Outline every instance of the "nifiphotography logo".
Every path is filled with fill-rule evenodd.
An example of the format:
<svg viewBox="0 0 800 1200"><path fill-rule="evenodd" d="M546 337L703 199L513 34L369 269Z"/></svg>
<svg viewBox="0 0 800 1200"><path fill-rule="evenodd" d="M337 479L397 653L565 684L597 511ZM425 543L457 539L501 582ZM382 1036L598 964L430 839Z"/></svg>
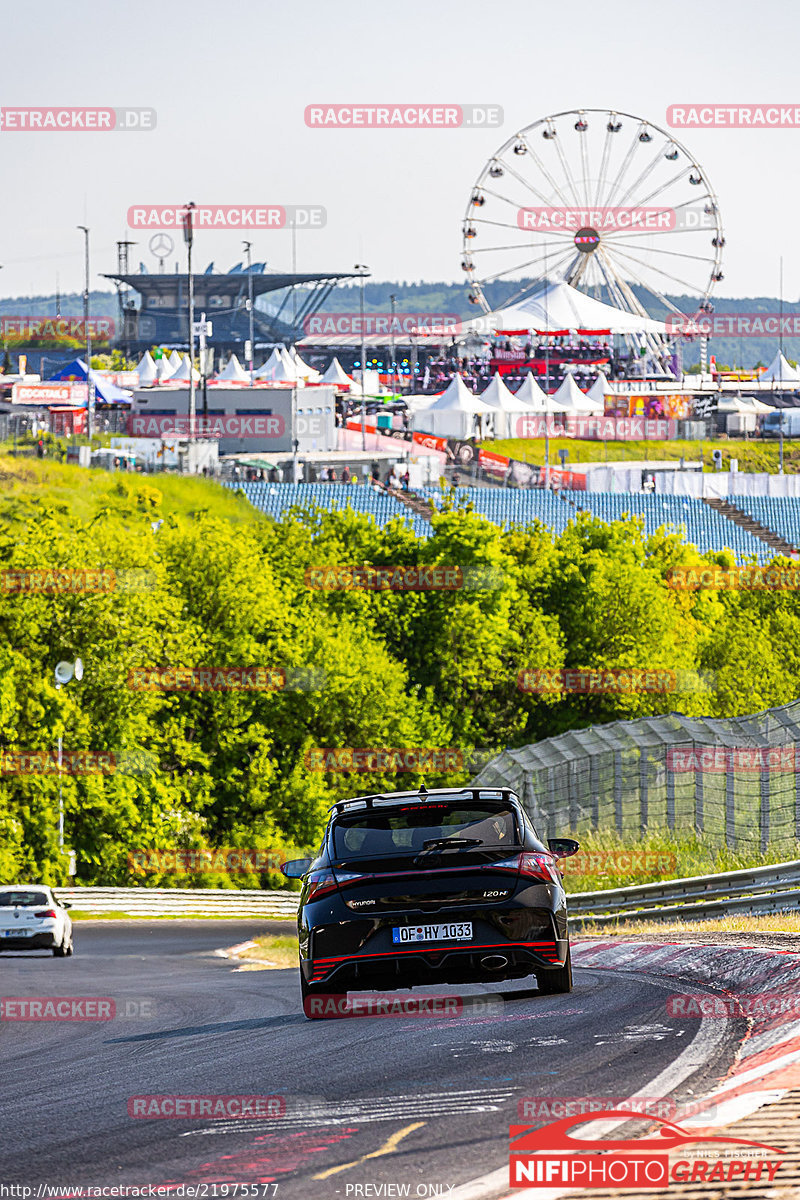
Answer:
<svg viewBox="0 0 800 1200"><path fill-rule="evenodd" d="M632 1120L631 1110L611 1108L593 1114L590 1119L584 1114L569 1116L537 1128L521 1125L510 1125L510 1186L516 1188L550 1188L568 1186L573 1188L654 1189L667 1187L672 1183L760 1182L764 1185L772 1183L781 1165L775 1156L784 1154L783 1150L761 1143L687 1130L672 1122L659 1119L657 1133L644 1138L594 1140L569 1136L571 1128L604 1120L619 1124ZM746 1154L741 1151L709 1158L706 1151L688 1155L682 1148L698 1143L740 1147L768 1153L758 1155ZM670 1152L680 1155L671 1161Z"/></svg>

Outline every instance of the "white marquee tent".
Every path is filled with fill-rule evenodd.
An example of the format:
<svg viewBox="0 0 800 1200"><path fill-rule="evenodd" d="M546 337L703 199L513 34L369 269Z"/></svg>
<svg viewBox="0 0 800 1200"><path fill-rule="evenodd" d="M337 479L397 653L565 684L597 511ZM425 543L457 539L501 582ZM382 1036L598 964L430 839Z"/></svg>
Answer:
<svg viewBox="0 0 800 1200"><path fill-rule="evenodd" d="M168 357L163 357L158 359L155 365L156 369L156 381L160 383L164 382L171 378L174 370Z"/></svg>
<svg viewBox="0 0 800 1200"><path fill-rule="evenodd" d="M169 356L169 362L175 372L182 366L182 356L175 348Z"/></svg>
<svg viewBox="0 0 800 1200"><path fill-rule="evenodd" d="M170 382L189 382L190 378L190 361L187 353L182 359L179 367L170 378ZM192 367L191 369L195 382L199 382L201 377L199 372L196 367Z"/></svg>
<svg viewBox="0 0 800 1200"><path fill-rule="evenodd" d="M293 345L288 353L296 372L297 376L309 382L320 382L321 378L320 372L303 361Z"/></svg>
<svg viewBox="0 0 800 1200"><path fill-rule="evenodd" d="M528 411L532 410L543 414L548 411L547 407L551 399L534 378L533 374L529 372L525 377L521 386L515 394L516 399L524 403Z"/></svg>
<svg viewBox="0 0 800 1200"><path fill-rule="evenodd" d="M605 402L605 395L612 394L613 389L603 371L601 369L595 381L586 393L586 397L596 405L604 408Z"/></svg>
<svg viewBox="0 0 800 1200"><path fill-rule="evenodd" d="M224 382L249 383L249 375L243 369L236 355L232 354L230 359L223 371L216 376L217 381Z"/></svg>
<svg viewBox="0 0 800 1200"><path fill-rule="evenodd" d="M562 383L551 399L552 404L559 406L555 411L582 413L591 413L602 412L603 406L596 403L580 390L571 373L567 373Z"/></svg>
<svg viewBox="0 0 800 1200"><path fill-rule="evenodd" d="M549 281L541 292L518 303L464 323L462 332L489 333L522 329L549 332L566 329L571 330L608 331L612 334L639 333L665 333L666 327L663 322L629 313L591 297L563 281Z"/></svg>
<svg viewBox="0 0 800 1200"><path fill-rule="evenodd" d="M469 391L458 372L445 391L429 405L411 416L411 424L413 429L439 436L465 439L484 431L486 419L494 416L496 410Z"/></svg>
<svg viewBox="0 0 800 1200"><path fill-rule="evenodd" d="M320 379L322 383L332 384L338 387L350 387L353 382L343 369L337 357L334 357L332 361Z"/></svg>
<svg viewBox="0 0 800 1200"><path fill-rule="evenodd" d="M522 415L531 413L531 409L519 395L511 392L507 387L499 374L495 374L492 378L489 385L481 395L480 400L495 410L494 433L496 437L517 437L517 418Z"/></svg>
<svg viewBox="0 0 800 1200"><path fill-rule="evenodd" d="M784 356L780 350L767 369L760 377L760 382L800 382L800 371L792 367Z"/></svg>
<svg viewBox="0 0 800 1200"><path fill-rule="evenodd" d="M140 386L149 386L154 383L157 377L157 370L156 365L149 351L146 351L139 362L137 368Z"/></svg>

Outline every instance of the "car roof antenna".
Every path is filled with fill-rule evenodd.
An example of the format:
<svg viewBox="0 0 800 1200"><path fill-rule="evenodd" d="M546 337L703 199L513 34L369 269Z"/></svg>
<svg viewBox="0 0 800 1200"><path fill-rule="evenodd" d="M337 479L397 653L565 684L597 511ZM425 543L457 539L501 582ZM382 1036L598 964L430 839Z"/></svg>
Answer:
<svg viewBox="0 0 800 1200"><path fill-rule="evenodd" d="M423 781L420 785L418 792L419 796L427 796L429 793Z"/></svg>

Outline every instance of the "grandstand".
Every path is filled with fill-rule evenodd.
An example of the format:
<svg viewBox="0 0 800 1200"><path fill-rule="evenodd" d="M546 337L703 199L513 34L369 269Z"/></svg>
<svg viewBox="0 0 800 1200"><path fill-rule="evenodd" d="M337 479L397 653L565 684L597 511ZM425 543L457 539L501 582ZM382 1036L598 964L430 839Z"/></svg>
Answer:
<svg viewBox="0 0 800 1200"><path fill-rule="evenodd" d="M330 511L348 508L371 515L378 526L382 527L392 520L399 519L407 523L418 537L428 537L431 532L430 523L421 517L417 516L393 496L370 486L339 483L304 483L294 484L259 482L230 483L226 485L235 489L241 489L253 506L278 521L293 507L314 508Z"/></svg>
<svg viewBox="0 0 800 1200"><path fill-rule="evenodd" d="M729 503L746 515L780 536L793 547L800 547L800 497L777 497L732 495L727 498Z"/></svg>
<svg viewBox="0 0 800 1200"><path fill-rule="evenodd" d="M475 512L504 528L540 521L558 537L581 510L607 523L629 515L642 518L647 537L665 526L704 553L729 548L740 562L754 558L760 565L769 562L776 553L762 540L698 498L646 493L612 493L461 487L456 489L456 503L470 503ZM380 528L396 518L405 522L418 537L426 538L432 533L430 522L412 512L396 497L368 486L355 486L339 483L300 483L241 482L226 485L232 488L240 488L254 507L279 521L291 507L315 507L329 511L347 508L371 515ZM737 508L796 544L800 538L800 499L736 497ZM439 507L453 491L426 487L417 494L433 507Z"/></svg>
<svg viewBox="0 0 800 1200"><path fill-rule="evenodd" d="M729 548L739 561L752 556L760 563L768 562L775 554L763 541L696 498L658 494L535 490L463 487L456 490L457 502L471 502L474 511L502 526L527 525L537 520L550 527L557 537L580 510L607 522L618 520L626 514L643 518L645 535L652 535L663 525L678 533L702 553ZM440 489L428 488L423 493L430 504L441 504L444 495Z"/></svg>

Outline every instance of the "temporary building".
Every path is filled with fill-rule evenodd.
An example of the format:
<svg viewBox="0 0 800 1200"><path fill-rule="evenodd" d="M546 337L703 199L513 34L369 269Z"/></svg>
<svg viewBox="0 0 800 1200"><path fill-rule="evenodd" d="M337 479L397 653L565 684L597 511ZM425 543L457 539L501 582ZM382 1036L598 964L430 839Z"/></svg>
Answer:
<svg viewBox="0 0 800 1200"><path fill-rule="evenodd" d="M175 372L182 366L182 357L178 350L174 349L169 356L169 362Z"/></svg>
<svg viewBox="0 0 800 1200"><path fill-rule="evenodd" d="M289 355L295 368L298 377L305 379L308 382L319 382L321 379L321 373L303 361L293 345L289 351Z"/></svg>
<svg viewBox="0 0 800 1200"><path fill-rule="evenodd" d="M563 281L548 281L538 293L523 300L516 304L464 323L463 332L485 333L489 331L498 333L525 330L554 333L572 331L588 335L638 333L666 333L666 324L648 317L630 313L589 296Z"/></svg>
<svg viewBox="0 0 800 1200"><path fill-rule="evenodd" d="M800 371L792 367L784 356L780 350L767 369L760 377L760 382L800 382Z"/></svg>
<svg viewBox="0 0 800 1200"><path fill-rule="evenodd" d="M529 372L524 378L521 386L515 394L515 398L524 404L528 411L532 410L542 413L546 413L551 399L535 380L533 374Z"/></svg>
<svg viewBox="0 0 800 1200"><path fill-rule="evenodd" d="M188 354L182 357L181 364L175 372L170 378L170 382L189 382L190 378L190 360ZM192 367L191 371L196 383L201 379L200 374L196 367Z"/></svg>
<svg viewBox="0 0 800 1200"><path fill-rule="evenodd" d="M338 388L350 388L353 382L343 369L337 357L334 357L332 361L322 376L320 381L323 383L331 384Z"/></svg>
<svg viewBox="0 0 800 1200"><path fill-rule="evenodd" d="M271 380L277 363L283 362L278 347L275 347L267 360L255 373L255 378L263 380Z"/></svg>
<svg viewBox="0 0 800 1200"><path fill-rule="evenodd" d="M517 437L517 419L524 414L530 414L530 407L507 388L499 374L495 374L492 378L488 387L480 396L480 400L495 410L494 431L496 437Z"/></svg>
<svg viewBox="0 0 800 1200"><path fill-rule="evenodd" d="M586 398L592 401L601 411L605 406L605 396L612 393L613 390L604 372L600 371L595 381L586 393Z"/></svg>
<svg viewBox="0 0 800 1200"><path fill-rule="evenodd" d="M174 373L174 369L168 357L162 357L156 361L156 382L161 383L166 381L171 378L172 374Z"/></svg>
<svg viewBox="0 0 800 1200"><path fill-rule="evenodd" d="M156 365L149 351L146 351L139 362L137 368L140 386L149 386L155 382L157 376Z"/></svg>
<svg viewBox="0 0 800 1200"><path fill-rule="evenodd" d="M424 409L412 415L411 422L414 429L439 436L465 439L484 432L487 419L495 415L497 411L467 390L461 375L457 373L446 390Z"/></svg>
<svg viewBox="0 0 800 1200"><path fill-rule="evenodd" d="M87 371L86 362L80 358L76 358L49 377L49 381L66 381L85 382L90 379L94 386L96 400L106 404L130 403L131 393L119 388L110 381L101 377L94 369ZM86 407L85 401L79 406Z"/></svg>
<svg viewBox="0 0 800 1200"><path fill-rule="evenodd" d="M223 371L216 376L217 381L224 382L249 383L249 375L243 369L236 355L232 353L231 357Z"/></svg>
<svg viewBox="0 0 800 1200"><path fill-rule="evenodd" d="M571 373L567 373L562 383L549 402L553 407L552 411L583 413L598 412L598 405L592 401L580 390Z"/></svg>

